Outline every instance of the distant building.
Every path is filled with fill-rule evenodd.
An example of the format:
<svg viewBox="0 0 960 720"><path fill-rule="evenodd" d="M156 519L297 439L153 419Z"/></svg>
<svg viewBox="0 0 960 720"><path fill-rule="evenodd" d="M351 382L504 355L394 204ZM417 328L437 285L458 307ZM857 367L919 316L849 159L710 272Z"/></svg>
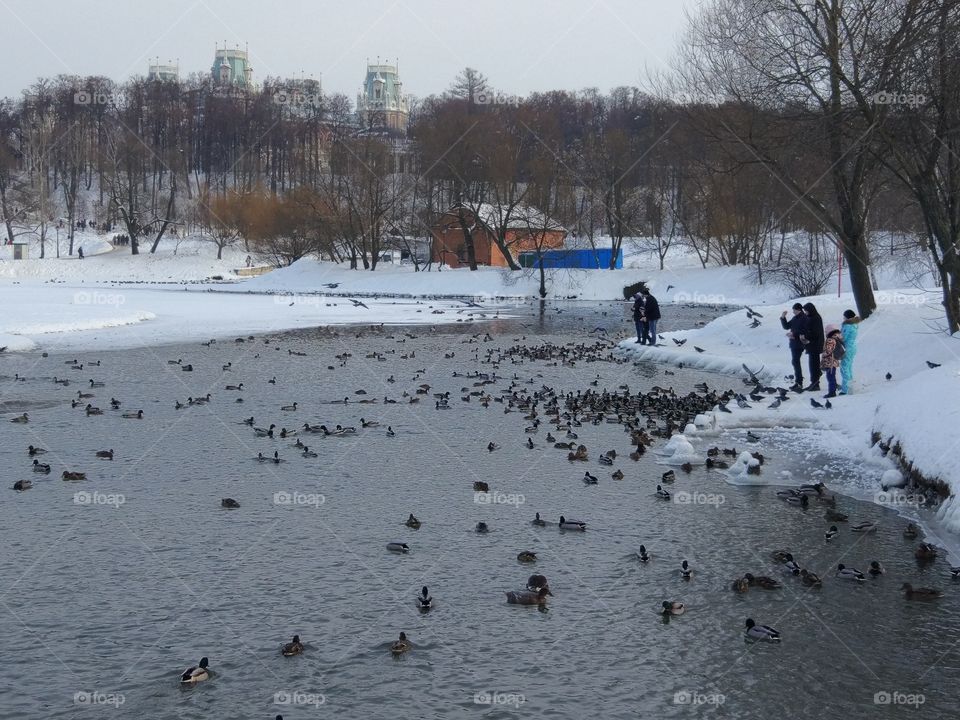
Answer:
<svg viewBox="0 0 960 720"><path fill-rule="evenodd" d="M366 76L362 89L357 98L357 113L360 124L366 128L381 128L396 132L406 133L409 116L409 99L403 92L402 83L399 78L397 65L379 64L368 64Z"/></svg>
<svg viewBox="0 0 960 720"><path fill-rule="evenodd" d="M215 56L211 72L214 85L221 87L229 86L248 89L253 88L253 68L249 65L248 51L235 48L215 48Z"/></svg>
<svg viewBox="0 0 960 720"><path fill-rule="evenodd" d="M179 80L179 68L178 64L160 64L158 58L157 62L151 62L148 67L147 79L151 81L176 82Z"/></svg>
<svg viewBox="0 0 960 720"><path fill-rule="evenodd" d="M473 241L475 257L478 265L506 267L507 263L496 242L499 228L505 227L505 242L516 260L521 252L562 249L568 231L535 208L522 205L511 208L489 204L481 204L475 213L470 207L458 206L445 212L431 229L433 240L432 261L453 268L468 265L468 257L461 218L468 228Z"/></svg>

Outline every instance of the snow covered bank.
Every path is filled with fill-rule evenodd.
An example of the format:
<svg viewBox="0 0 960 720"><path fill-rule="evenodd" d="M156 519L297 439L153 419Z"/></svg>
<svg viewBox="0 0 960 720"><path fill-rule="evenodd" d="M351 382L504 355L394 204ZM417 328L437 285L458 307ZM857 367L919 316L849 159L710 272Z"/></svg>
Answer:
<svg viewBox="0 0 960 720"><path fill-rule="evenodd" d="M960 532L960 508L956 496L960 487L960 464L956 459L956 430L960 421L960 341L937 330L941 312L938 291L901 290L878 293L879 309L860 325L852 394L832 399L832 409L811 406L811 397L824 404L825 378L820 393L789 394L789 400L773 407L773 396L743 408L730 402L729 413L717 413L718 420L725 428L813 428L823 449L858 460L876 480L873 487L858 488L862 497L874 497L895 473L895 458L870 444L872 431L901 446L905 458L929 481L945 483L952 495L939 508L936 519L952 532ZM733 311L696 330L663 334L662 345L653 348L636 344L633 337L619 345L633 357L745 377L744 363L770 385L788 387L792 371L787 337L779 322L780 311L789 310L793 300L776 307L761 308L761 325L753 328L745 310ZM851 295L802 298L815 304L827 324L840 324L843 310L854 306ZM941 367L929 367L927 361Z"/></svg>

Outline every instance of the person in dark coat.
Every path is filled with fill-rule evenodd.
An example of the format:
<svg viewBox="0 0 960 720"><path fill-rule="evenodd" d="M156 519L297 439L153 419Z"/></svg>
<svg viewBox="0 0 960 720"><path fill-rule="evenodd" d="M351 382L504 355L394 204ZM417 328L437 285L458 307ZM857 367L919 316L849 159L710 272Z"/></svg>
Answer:
<svg viewBox="0 0 960 720"><path fill-rule="evenodd" d="M80 260L84 259L84 256L82 247L78 247L78 257Z"/></svg>
<svg viewBox="0 0 960 720"><path fill-rule="evenodd" d="M807 322L807 326L801 340L808 355L811 384L805 389L809 391L820 391L820 386L819 382L822 375L820 364L820 357L823 352L825 341L824 326L822 318L813 304L808 302L803 307Z"/></svg>
<svg viewBox="0 0 960 720"><path fill-rule="evenodd" d="M794 384L791 389L799 391L803 389L803 370L801 360L805 348L800 339L806 334L807 320L803 307L800 303L794 303L792 308L793 316L789 321L787 317L787 311L783 312L780 319L783 329L788 330L789 344L792 365L794 373Z"/></svg>
<svg viewBox="0 0 960 720"><path fill-rule="evenodd" d="M646 344L647 326L647 322L644 313L645 300L642 294L639 293L634 296L633 317L637 332L636 344Z"/></svg>
<svg viewBox="0 0 960 720"><path fill-rule="evenodd" d="M644 304L644 316L646 320L646 328L648 343L654 347L657 343L657 324L661 316L659 305L657 300L650 292L648 288L643 287L640 291Z"/></svg>

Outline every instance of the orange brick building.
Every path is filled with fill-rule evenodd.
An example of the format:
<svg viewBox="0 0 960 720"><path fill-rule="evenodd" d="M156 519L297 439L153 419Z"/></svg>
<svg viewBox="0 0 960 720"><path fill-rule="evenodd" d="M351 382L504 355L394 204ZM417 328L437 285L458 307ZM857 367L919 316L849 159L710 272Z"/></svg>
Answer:
<svg viewBox="0 0 960 720"><path fill-rule="evenodd" d="M516 261L520 252L563 248L567 232L562 226L546 217L538 210L522 205L511 208L482 203L475 212L473 208L462 206L452 208L443 214L431 229L433 238L432 249L432 262L455 268L468 266L466 246L461 220L461 215L472 236L477 264L495 267L508 267L507 262L496 242L499 227L505 228L505 243Z"/></svg>

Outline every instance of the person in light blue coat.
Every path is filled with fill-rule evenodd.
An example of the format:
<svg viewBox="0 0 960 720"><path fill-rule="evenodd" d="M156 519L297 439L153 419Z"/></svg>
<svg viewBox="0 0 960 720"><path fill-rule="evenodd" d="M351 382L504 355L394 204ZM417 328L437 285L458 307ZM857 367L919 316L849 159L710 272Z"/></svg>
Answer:
<svg viewBox="0 0 960 720"><path fill-rule="evenodd" d="M846 351L841 361L841 395L847 395L852 392L853 364L857 349L857 341L860 319L853 310L847 309L843 314L844 318L841 328L842 338Z"/></svg>

